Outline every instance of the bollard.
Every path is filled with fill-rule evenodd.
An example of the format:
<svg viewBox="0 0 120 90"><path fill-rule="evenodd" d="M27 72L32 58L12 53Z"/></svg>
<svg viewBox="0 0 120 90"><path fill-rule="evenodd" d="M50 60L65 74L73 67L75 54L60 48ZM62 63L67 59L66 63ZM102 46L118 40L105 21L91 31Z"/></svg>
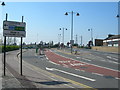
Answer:
<svg viewBox="0 0 120 90"><path fill-rule="evenodd" d="M38 53L38 48L36 48L36 53Z"/></svg>

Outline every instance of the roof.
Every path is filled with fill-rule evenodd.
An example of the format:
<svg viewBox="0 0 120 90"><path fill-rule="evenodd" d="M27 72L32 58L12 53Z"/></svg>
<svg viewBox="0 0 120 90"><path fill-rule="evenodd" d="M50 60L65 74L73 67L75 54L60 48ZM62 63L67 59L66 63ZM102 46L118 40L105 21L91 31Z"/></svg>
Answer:
<svg viewBox="0 0 120 90"><path fill-rule="evenodd" d="M116 39L120 38L120 35L113 35L109 37L108 37L105 39L104 40Z"/></svg>

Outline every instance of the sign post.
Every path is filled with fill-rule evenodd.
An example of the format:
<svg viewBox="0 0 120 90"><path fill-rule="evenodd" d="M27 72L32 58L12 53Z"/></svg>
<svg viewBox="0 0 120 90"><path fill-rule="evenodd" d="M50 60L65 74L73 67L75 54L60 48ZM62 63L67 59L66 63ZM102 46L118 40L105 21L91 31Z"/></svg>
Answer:
<svg viewBox="0 0 120 90"><path fill-rule="evenodd" d="M22 76L22 38L25 37L26 37L26 30L25 32L26 27L26 23L24 22L23 21L23 15L22 18L22 22L11 21L7 21L7 19L8 14L6 14L6 20L4 21L3 22L3 29L4 43L4 75L5 77L5 73L6 61L6 37L21 37L21 50L20 54L21 52L20 57L20 72Z"/></svg>
<svg viewBox="0 0 120 90"><path fill-rule="evenodd" d="M20 57L21 65L21 77L23 75L22 72L22 36L21 38L21 59ZM22 15L22 22L23 24L23 19L24 17Z"/></svg>
<svg viewBox="0 0 120 90"><path fill-rule="evenodd" d="M6 66L6 36L4 36L4 77L6 74L6 68L5 70ZM7 20L8 14L6 12L6 22Z"/></svg>

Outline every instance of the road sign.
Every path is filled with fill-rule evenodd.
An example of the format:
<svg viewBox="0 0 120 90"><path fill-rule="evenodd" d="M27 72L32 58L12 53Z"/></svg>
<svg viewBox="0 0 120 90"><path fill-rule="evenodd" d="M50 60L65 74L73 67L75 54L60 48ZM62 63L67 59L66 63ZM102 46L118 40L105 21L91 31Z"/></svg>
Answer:
<svg viewBox="0 0 120 90"><path fill-rule="evenodd" d="M14 37L25 37L26 35L25 26L26 28L26 23L25 22L21 22L9 21L3 21L3 30L4 28L3 32L3 36Z"/></svg>

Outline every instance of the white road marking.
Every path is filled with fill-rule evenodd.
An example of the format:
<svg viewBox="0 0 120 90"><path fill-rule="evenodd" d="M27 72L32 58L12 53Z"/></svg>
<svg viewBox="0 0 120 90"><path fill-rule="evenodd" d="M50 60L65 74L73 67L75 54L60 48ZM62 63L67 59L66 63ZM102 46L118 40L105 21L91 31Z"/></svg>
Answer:
<svg viewBox="0 0 120 90"><path fill-rule="evenodd" d="M51 61L47 61L49 62L56 65L60 65Z"/></svg>
<svg viewBox="0 0 120 90"><path fill-rule="evenodd" d="M101 76L103 76L103 74L93 73L91 74L93 74Z"/></svg>
<svg viewBox="0 0 120 90"><path fill-rule="evenodd" d="M46 70L55 71L57 71L67 74L77 77L87 80L92 81L93 81L93 82L97 80L89 78L88 77L82 76L75 74L71 73L61 70L53 68L50 68L46 67Z"/></svg>
<svg viewBox="0 0 120 90"><path fill-rule="evenodd" d="M112 61L109 60L108 62L116 64L118 64L118 62Z"/></svg>
<svg viewBox="0 0 120 90"><path fill-rule="evenodd" d="M90 60L85 58L77 57L75 58L80 58L87 61L92 61Z"/></svg>
<svg viewBox="0 0 120 90"><path fill-rule="evenodd" d="M83 60L92 61L92 60L84 58L82 58Z"/></svg>
<svg viewBox="0 0 120 90"><path fill-rule="evenodd" d="M79 58L81 57L77 57L75 58Z"/></svg>
<svg viewBox="0 0 120 90"><path fill-rule="evenodd" d="M70 61L58 61L61 63L70 63Z"/></svg>
<svg viewBox="0 0 120 90"><path fill-rule="evenodd" d="M77 63L70 63L71 66L82 66L87 64Z"/></svg>
<svg viewBox="0 0 120 90"><path fill-rule="evenodd" d="M76 69L74 70L80 71L80 69Z"/></svg>
<svg viewBox="0 0 120 90"><path fill-rule="evenodd" d="M85 70L81 70L79 71L85 72Z"/></svg>
<svg viewBox="0 0 120 90"><path fill-rule="evenodd" d="M118 59L116 58L110 57L112 56L107 56L107 58L112 59L118 61Z"/></svg>
<svg viewBox="0 0 120 90"><path fill-rule="evenodd" d="M120 78L116 77L115 79L120 79Z"/></svg>

